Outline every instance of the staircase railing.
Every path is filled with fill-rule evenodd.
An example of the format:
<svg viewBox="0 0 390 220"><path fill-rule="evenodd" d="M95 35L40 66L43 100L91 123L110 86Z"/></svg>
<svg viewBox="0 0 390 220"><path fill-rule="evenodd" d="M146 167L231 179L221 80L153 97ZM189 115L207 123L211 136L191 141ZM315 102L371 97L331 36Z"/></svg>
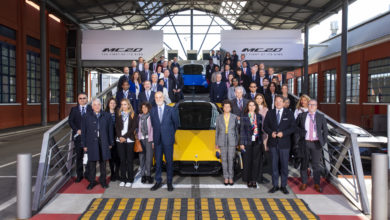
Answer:
<svg viewBox="0 0 390 220"><path fill-rule="evenodd" d="M32 210L36 212L42 208L70 179L74 171L76 153L73 151L74 147L74 144L72 140L72 132L70 127L68 124L68 117L67 117L61 121L44 133L43 138L41 151L34 194L32 204ZM94 98L100 98L103 104L110 98L116 89L118 81L110 86L101 93L95 96Z"/></svg>
<svg viewBox="0 0 390 220"><path fill-rule="evenodd" d="M348 199L365 214L370 214L370 204L368 199L363 170L357 138L357 135L324 113L327 122L329 134L327 138L327 143L324 148L323 153L324 157L322 165L327 174L327 179L342 192L344 196ZM296 96L292 94L297 101L300 99Z"/></svg>

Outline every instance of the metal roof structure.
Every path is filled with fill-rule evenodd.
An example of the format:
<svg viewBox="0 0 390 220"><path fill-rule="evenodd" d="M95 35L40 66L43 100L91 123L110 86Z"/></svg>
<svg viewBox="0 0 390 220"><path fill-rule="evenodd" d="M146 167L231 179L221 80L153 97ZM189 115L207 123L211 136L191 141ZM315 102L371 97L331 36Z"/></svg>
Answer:
<svg viewBox="0 0 390 220"><path fill-rule="evenodd" d="M180 12L192 9L202 11L214 16L218 16L229 24L235 29L257 30L268 29L302 29L306 24L314 24L337 12L342 8L342 1L338 0L247 0L249 1L203 0L177 0L143 1L121 0L46 0L49 8L59 12L70 21L79 25L85 29L142 30L150 29L165 17L175 15ZM353 2L354 0L349 1L349 3Z"/></svg>

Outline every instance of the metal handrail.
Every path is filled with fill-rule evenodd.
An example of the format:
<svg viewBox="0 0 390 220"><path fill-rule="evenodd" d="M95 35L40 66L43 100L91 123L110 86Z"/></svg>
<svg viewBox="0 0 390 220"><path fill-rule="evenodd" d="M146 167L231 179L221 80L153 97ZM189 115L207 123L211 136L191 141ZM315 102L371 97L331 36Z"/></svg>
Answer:
<svg viewBox="0 0 390 220"><path fill-rule="evenodd" d="M337 128L337 132L346 137L345 138L343 143L340 142L330 134L328 135L327 140L331 139L337 142L338 146L332 146L332 144L327 143L324 148L324 164L322 164L329 174L328 178L344 195L348 199L364 213L366 214L370 214L370 205L367 194L367 190L364 179L364 175L362 165L359 148L357 140L357 134L344 127L344 126L326 114L318 110L320 112L324 115L328 124L334 128ZM348 184L352 186L354 190L352 191L338 179L339 175L343 177ZM344 173L340 168L348 171L348 175L352 176L353 183L346 177ZM337 152L337 157L331 154L329 147L333 148L333 152ZM350 164L351 168L347 168L343 162L345 160ZM293 94L289 94L294 97L296 101L300 99ZM337 164L332 164L334 158ZM341 151L336 147L342 147Z"/></svg>
<svg viewBox="0 0 390 220"><path fill-rule="evenodd" d="M74 146L72 139L72 133L70 128L68 125L68 116L56 124L43 134L43 138L36 181L34 195L32 203L32 209L35 213L39 210L70 180L74 167L75 153L73 152ZM105 96L111 92L117 87L118 80L106 89L91 99L97 98L102 99L102 104L106 98ZM50 145L50 141L55 139L55 135L61 135L57 138L59 142ZM59 157L61 158L57 161L51 161ZM59 151L52 153L54 149ZM65 132L65 134L60 134L61 132ZM91 100L87 103L90 104Z"/></svg>

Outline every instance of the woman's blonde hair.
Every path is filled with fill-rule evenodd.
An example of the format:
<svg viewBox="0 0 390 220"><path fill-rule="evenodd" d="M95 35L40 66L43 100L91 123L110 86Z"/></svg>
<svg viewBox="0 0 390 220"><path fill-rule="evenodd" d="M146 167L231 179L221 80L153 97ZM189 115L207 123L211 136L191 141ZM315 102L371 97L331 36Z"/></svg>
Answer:
<svg viewBox="0 0 390 220"><path fill-rule="evenodd" d="M128 108L127 114L128 112L131 117L133 120L134 115L134 111L132 105L130 103L129 99L124 98L119 102L121 103L119 103L121 107L119 108L118 112L118 116L121 116L121 114L123 110L123 106L121 104L122 102L126 102L129 107Z"/></svg>
<svg viewBox="0 0 390 220"><path fill-rule="evenodd" d="M301 95L301 96L296 106L296 109L298 109L302 108L301 104L301 100L305 98L307 101L308 103L310 101L310 97L308 95L305 94Z"/></svg>
<svg viewBox="0 0 390 220"><path fill-rule="evenodd" d="M267 108L267 103L266 103L264 95L259 93L259 94L256 95L254 99L256 104L257 104L256 101L257 97L260 96L261 96L263 100L262 105L262 106Z"/></svg>

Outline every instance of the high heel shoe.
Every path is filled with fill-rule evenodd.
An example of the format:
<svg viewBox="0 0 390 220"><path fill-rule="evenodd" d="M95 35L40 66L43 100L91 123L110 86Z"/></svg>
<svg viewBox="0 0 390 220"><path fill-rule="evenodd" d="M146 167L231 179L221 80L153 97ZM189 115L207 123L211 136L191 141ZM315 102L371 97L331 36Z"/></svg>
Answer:
<svg viewBox="0 0 390 220"><path fill-rule="evenodd" d="M225 179L224 184L226 186L228 186L229 183L228 182L227 183Z"/></svg>

